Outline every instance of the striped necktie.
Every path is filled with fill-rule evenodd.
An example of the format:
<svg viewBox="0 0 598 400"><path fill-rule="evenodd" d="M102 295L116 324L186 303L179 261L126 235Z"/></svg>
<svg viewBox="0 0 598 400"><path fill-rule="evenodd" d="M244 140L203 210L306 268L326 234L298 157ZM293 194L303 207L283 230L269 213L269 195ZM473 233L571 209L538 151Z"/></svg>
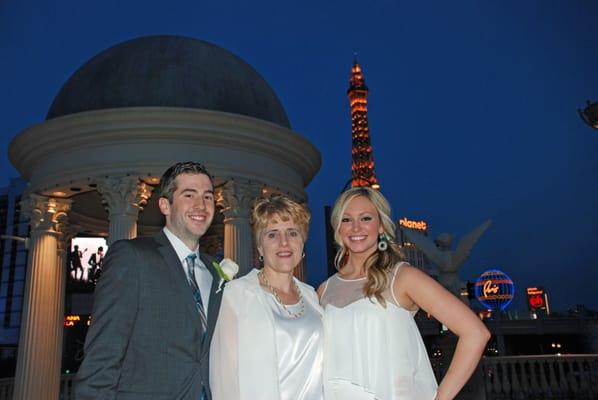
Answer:
<svg viewBox="0 0 598 400"><path fill-rule="evenodd" d="M187 275L189 283L193 290L193 294L200 317L203 331L204 335L207 330L207 320L202 299L200 290L197 283L195 275L195 268L197 255L195 253L191 253L185 258L185 262L187 267Z"/></svg>

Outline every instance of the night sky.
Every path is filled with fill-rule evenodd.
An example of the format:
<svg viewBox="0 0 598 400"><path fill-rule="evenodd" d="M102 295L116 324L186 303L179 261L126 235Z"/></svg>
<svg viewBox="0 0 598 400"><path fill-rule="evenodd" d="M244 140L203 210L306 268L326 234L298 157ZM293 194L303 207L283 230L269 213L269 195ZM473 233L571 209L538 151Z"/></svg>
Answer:
<svg viewBox="0 0 598 400"><path fill-rule="evenodd" d="M488 268L498 268L508 273L517 285L515 308L524 309L523 292L526 285L545 285L553 308L563 310L580 303L598 309L598 132L583 124L576 111L588 100L598 101L598 1L424 1L211 1L60 1L56 2L4 0L0 2L0 117L2 186L17 173L6 158L8 142L21 130L43 121L55 95L71 74L94 55L111 46L139 36L165 34L188 36L217 44L246 60L268 81L284 105L294 130L308 138L322 152L322 168L307 189L313 221L307 247L309 283L317 286L326 275L323 205L332 204L350 176L351 134L349 106L346 94L353 53L357 52L369 89L369 121L378 178L396 216L428 221L432 238L445 231L460 237L489 217L493 222L460 272L463 280L472 279Z"/></svg>

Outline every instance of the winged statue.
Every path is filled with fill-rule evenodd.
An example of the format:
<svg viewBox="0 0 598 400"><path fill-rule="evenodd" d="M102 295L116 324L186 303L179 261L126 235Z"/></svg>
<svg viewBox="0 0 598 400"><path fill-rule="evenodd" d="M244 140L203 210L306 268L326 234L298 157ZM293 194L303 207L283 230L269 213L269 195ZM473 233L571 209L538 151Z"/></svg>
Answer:
<svg viewBox="0 0 598 400"><path fill-rule="evenodd" d="M405 230L405 234L408 240L421 250L439 269L439 281L443 286L456 295L459 295L463 285L458 275L458 271L468 257L473 247L482 235L488 228L491 224L491 220L489 219L464 236L460 241L455 250L451 250L453 235L446 233L440 234L434 241L420 233L413 230Z"/></svg>

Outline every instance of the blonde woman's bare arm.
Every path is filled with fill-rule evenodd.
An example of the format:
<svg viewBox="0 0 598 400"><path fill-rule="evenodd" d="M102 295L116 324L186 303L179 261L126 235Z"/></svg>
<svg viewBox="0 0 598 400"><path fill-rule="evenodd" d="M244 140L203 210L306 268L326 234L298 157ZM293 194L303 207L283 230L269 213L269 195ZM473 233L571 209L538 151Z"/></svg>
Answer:
<svg viewBox="0 0 598 400"><path fill-rule="evenodd" d="M422 271L410 266L403 266L399 270L393 289L396 298L403 307L410 309L416 305L429 313L458 336L457 346L448 370L438 388L438 400L450 400L454 398L468 381L478 364L486 345L490 337L490 333L478 317L461 301Z"/></svg>

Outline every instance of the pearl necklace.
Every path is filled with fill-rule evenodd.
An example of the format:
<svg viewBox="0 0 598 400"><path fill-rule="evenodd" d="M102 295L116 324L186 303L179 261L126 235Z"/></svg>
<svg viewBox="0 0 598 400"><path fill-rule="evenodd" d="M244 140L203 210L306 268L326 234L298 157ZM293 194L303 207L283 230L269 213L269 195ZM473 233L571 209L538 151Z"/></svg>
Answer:
<svg viewBox="0 0 598 400"><path fill-rule="evenodd" d="M298 313L292 313L282 301L279 295L276 290L272 287L262 269L261 271L258 272L258 277L262 280L264 284L273 295L278 303L279 303L288 314L292 318L299 318L304 314L305 310L305 305L302 294L297 284L293 278L292 281L299 297L299 302L301 307Z"/></svg>

